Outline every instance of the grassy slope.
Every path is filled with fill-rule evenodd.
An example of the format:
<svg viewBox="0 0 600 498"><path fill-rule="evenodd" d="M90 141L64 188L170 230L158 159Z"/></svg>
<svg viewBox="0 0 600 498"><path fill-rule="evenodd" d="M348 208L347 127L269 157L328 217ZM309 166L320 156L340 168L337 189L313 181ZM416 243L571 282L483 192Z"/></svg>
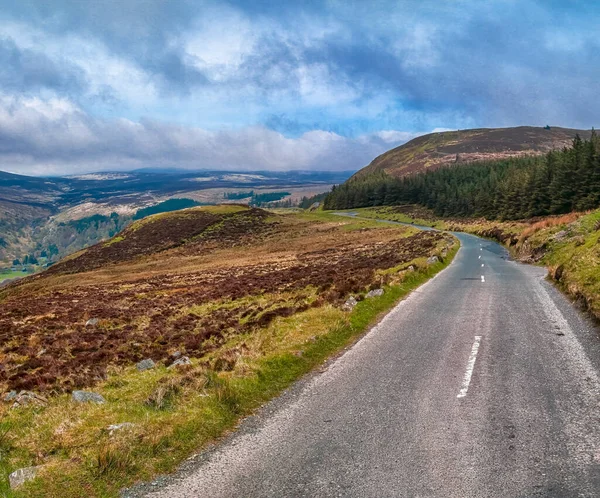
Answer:
<svg viewBox="0 0 600 498"><path fill-rule="evenodd" d="M265 326L230 335L186 368L172 370L161 363L154 369L140 373L132 366L113 367L105 380L92 387L108 400L104 405L74 405L67 394L52 396L46 407L9 410L5 404L2 408L0 447L2 451L0 493L17 496L117 496L119 489L141 479L148 479L157 474L172 471L187 456L234 427L240 419L280 392L292 382L358 338L400 299L449 263L458 247L453 246L443 263L426 266L425 256L374 272L376 281L388 282L383 296L360 301L351 313L341 311L338 303L325 301L318 307L311 307L290 316L279 316ZM272 215L283 240L271 237L261 246L261 241L252 241L252 251L247 247L216 249L214 255L192 256L174 251L164 253L160 267L156 260L126 262L106 270L99 269L85 275L93 286L107 285L114 291L136 285L123 280L120 286L112 285L123 274L133 282L135 274L156 276L167 268L183 276L199 266L208 272L215 261L224 260L240 265L242 257L263 262L283 247L288 248L275 261L281 265L291 257L290 247L301 247L309 253L319 249L332 257L350 241L354 247L361 239L366 246L374 240L408 240L416 232L410 228L386 226L369 221L342 220L325 212L284 217ZM277 301L296 302L301 291L283 288L275 293L250 294L237 299L197 303L185 311L200 317L244 305L263 307ZM50 275L48 283L39 278L17 289L20 296L28 291L44 293L53 288L64 292L78 282L78 275ZM15 493L8 490L6 476L13 468L44 464L39 478ZM134 428L109 435L106 426L123 422L135 423ZM231 370L214 369L215 361L232 357L236 360ZM301 296L309 301L319 298L319 289L310 288ZM439 254L446 245L444 241L429 252ZM402 271L411 263L419 269L414 272ZM301 239L292 239L296 232L301 233Z"/></svg>

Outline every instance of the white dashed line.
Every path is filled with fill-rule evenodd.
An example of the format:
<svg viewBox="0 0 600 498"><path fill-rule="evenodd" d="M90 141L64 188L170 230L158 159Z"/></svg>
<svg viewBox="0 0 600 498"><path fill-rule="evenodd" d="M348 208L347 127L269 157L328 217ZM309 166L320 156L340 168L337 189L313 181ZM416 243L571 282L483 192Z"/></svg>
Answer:
<svg viewBox="0 0 600 498"><path fill-rule="evenodd" d="M481 267L484 267L484 264L482 262Z"/></svg>
<svg viewBox="0 0 600 498"><path fill-rule="evenodd" d="M468 391L472 375L474 368L479 347L481 339L481 336L475 336L475 340L473 344L471 352L467 365L467 367L460 391L456 398L465 397Z"/></svg>
<svg viewBox="0 0 600 498"><path fill-rule="evenodd" d="M484 283L485 282L485 278L482 274L481 276L481 282Z"/></svg>
<svg viewBox="0 0 600 498"><path fill-rule="evenodd" d="M478 259L481 259L481 255L480 256L479 254Z"/></svg>

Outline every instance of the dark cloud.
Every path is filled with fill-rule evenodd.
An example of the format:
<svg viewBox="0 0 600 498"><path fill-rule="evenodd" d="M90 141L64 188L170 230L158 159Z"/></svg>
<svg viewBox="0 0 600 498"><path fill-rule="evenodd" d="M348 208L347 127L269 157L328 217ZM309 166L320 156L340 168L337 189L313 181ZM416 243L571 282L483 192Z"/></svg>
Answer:
<svg viewBox="0 0 600 498"><path fill-rule="evenodd" d="M31 50L21 49L9 38L0 39L0 90L19 93L36 92L45 89L50 89L62 94L79 94L87 88L87 83L83 71L78 67L64 60L53 60L42 53Z"/></svg>

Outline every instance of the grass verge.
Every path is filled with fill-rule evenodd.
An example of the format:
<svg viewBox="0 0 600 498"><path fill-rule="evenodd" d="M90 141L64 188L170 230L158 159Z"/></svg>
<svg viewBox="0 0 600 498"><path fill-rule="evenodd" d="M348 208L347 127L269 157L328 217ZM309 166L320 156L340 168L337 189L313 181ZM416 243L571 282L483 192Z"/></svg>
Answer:
<svg viewBox="0 0 600 498"><path fill-rule="evenodd" d="M237 336L214 353L216 357L237 356L234 369L217 371L206 366L212 357L203 358L186 367L171 369L162 366L143 372L130 368L117 370L93 390L105 396L107 403L99 405L74 405L67 394L51 398L47 406L7 410L0 421L0 452L10 454L10 459L0 459L0 469L5 477L14 468L38 464L36 453L45 464L39 471L39 477L16 491L10 491L6 478L0 483L2 496L31 497L101 497L118 496L120 489L159 474L173 471L183 459L235 427L239 421L327 359L358 339L403 297L448 265L459 248L456 242L442 262L427 266L421 259L395 269L401 276L391 280L382 296L359 301L351 313L346 313L331 305L306 310L288 317L279 317L259 333ZM111 434L107 426L124 422L133 424ZM417 271L404 271L411 263L416 265Z"/></svg>

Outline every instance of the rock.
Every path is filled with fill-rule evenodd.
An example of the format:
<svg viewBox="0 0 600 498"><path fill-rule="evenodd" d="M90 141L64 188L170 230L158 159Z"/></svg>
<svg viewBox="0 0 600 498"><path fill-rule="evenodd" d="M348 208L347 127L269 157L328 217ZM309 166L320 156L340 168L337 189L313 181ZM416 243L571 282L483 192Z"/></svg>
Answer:
<svg viewBox="0 0 600 498"><path fill-rule="evenodd" d="M13 408L22 407L30 405L39 406L43 406L47 404L47 399L44 397L30 391L20 391L17 395L12 398L14 402L12 406Z"/></svg>
<svg viewBox="0 0 600 498"><path fill-rule="evenodd" d="M568 233L566 230L562 230L558 232L551 238L556 241L561 241L568 237Z"/></svg>
<svg viewBox="0 0 600 498"><path fill-rule="evenodd" d="M427 264L430 265L434 264L439 262L440 260L438 257L438 256L433 255L435 256L430 256L427 260Z"/></svg>
<svg viewBox="0 0 600 498"><path fill-rule="evenodd" d="M558 265L552 272L552 278L557 281L559 281L562 277L564 270L564 266L562 265Z"/></svg>
<svg viewBox="0 0 600 498"><path fill-rule="evenodd" d="M181 357L182 355L183 354L179 351L176 351L172 353L171 356L173 359L177 359Z"/></svg>
<svg viewBox="0 0 600 498"><path fill-rule="evenodd" d="M13 390L11 391L5 395L4 400L4 401L8 402L11 401L17 397L17 391Z"/></svg>
<svg viewBox="0 0 600 498"><path fill-rule="evenodd" d="M112 436L114 432L115 432L126 429L126 430L130 430L134 428L135 424L129 422L125 422L123 423L109 425L106 430L108 431L110 437L111 436Z"/></svg>
<svg viewBox="0 0 600 498"><path fill-rule="evenodd" d="M411 272L416 271L416 267L413 265L409 265L407 269L407 271Z"/></svg>
<svg viewBox="0 0 600 498"><path fill-rule="evenodd" d="M11 489L15 489L21 486L26 482L34 479L36 476L40 466L32 466L18 469L9 475L9 481Z"/></svg>
<svg viewBox="0 0 600 498"><path fill-rule="evenodd" d="M87 327L94 327L98 325L99 323L99 319L97 318L92 318L88 320L87 321L85 325Z"/></svg>
<svg viewBox="0 0 600 498"><path fill-rule="evenodd" d="M341 309L344 311L352 311L352 310L356 305L358 303L356 299L352 296L350 296L342 306Z"/></svg>
<svg viewBox="0 0 600 498"><path fill-rule="evenodd" d="M86 391L77 390L72 392L72 400L79 403L90 402L101 404L105 403L106 401L100 394L92 392Z"/></svg>
<svg viewBox="0 0 600 498"><path fill-rule="evenodd" d="M368 292L365 297L368 298L376 297L380 296L384 294L384 290L381 288L377 288L379 289L375 289Z"/></svg>
<svg viewBox="0 0 600 498"><path fill-rule="evenodd" d="M156 366L155 362L151 359L144 359L136 364L136 367L138 371L143 371L151 369L155 367Z"/></svg>
<svg viewBox="0 0 600 498"><path fill-rule="evenodd" d="M175 361L168 367L169 369L180 366L187 365L191 365L191 360L186 356L182 356Z"/></svg>

